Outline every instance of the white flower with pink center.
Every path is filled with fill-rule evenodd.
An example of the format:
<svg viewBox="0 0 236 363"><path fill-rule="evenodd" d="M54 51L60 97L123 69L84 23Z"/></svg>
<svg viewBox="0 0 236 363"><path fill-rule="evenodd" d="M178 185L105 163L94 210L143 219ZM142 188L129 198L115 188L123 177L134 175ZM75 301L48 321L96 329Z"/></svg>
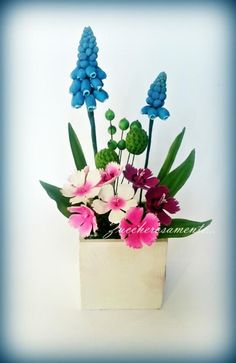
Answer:
<svg viewBox="0 0 236 363"><path fill-rule="evenodd" d="M64 186L61 191L63 195L70 198L70 203L72 204L83 203L87 203L90 198L97 196L101 188L97 186L101 178L100 172L97 169L89 171L89 167L85 167L84 169L79 171L77 170L74 174L69 177L69 183Z"/></svg>
<svg viewBox="0 0 236 363"><path fill-rule="evenodd" d="M93 200L92 207L96 213L100 214L104 214L110 211L108 219L111 222L116 224L120 222L123 217L128 209L137 205L137 201L133 198L134 196L134 190L131 185L125 184L119 184L116 194L114 192L113 186L109 184L102 187L98 195L99 199Z"/></svg>

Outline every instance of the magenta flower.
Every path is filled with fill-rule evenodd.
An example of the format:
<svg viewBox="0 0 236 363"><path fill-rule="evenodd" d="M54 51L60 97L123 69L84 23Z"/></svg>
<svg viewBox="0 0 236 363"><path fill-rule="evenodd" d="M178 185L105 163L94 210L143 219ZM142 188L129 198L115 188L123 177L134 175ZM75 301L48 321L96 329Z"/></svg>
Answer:
<svg viewBox="0 0 236 363"><path fill-rule="evenodd" d="M99 183L98 182L98 186L101 186L112 182L117 179L116 178L120 176L121 172L121 168L119 164L115 162L112 162L108 163L105 169L101 169L100 171L101 175L101 179Z"/></svg>
<svg viewBox="0 0 236 363"><path fill-rule="evenodd" d="M71 226L79 230L80 236L82 237L86 237L90 235L91 231L95 232L97 229L97 224L95 215L93 211L89 208L83 205L82 205L78 207L69 207L68 209L71 213L75 213L69 217L69 222Z"/></svg>
<svg viewBox="0 0 236 363"><path fill-rule="evenodd" d="M159 219L152 213L147 213L143 219L143 208L137 207L131 207L127 212L125 216L121 221L119 227L119 233L121 237L126 243L129 247L136 248L142 248L143 244L150 245L157 239L160 223Z"/></svg>
<svg viewBox="0 0 236 363"><path fill-rule="evenodd" d="M136 189L139 188L147 190L148 189L157 185L159 181L157 177L153 176L153 174L151 170L147 168L145 169L141 169L143 168L138 169L129 164L127 164L125 169L123 173L126 179L134 185L132 186Z"/></svg>
<svg viewBox="0 0 236 363"><path fill-rule="evenodd" d="M162 185L157 186L149 189L146 194L146 203L147 211L154 213L159 219L162 225L170 225L172 220L172 218L166 212L173 214L180 210L179 204L177 200L169 195L169 190L166 186Z"/></svg>

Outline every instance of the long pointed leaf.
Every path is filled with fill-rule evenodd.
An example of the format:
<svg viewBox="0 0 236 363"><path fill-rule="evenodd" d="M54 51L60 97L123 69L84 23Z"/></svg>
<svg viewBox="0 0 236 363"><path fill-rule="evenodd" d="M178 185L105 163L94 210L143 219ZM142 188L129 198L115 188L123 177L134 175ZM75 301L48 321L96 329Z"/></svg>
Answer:
<svg viewBox="0 0 236 363"><path fill-rule="evenodd" d="M158 175L158 179L160 180L160 183L164 177L169 173L174 162L178 151L181 145L185 131L185 128L183 128L182 132L179 134L177 136L171 145L169 149L168 153L164 162Z"/></svg>
<svg viewBox="0 0 236 363"><path fill-rule="evenodd" d="M213 220L209 220L202 222L200 222L183 219L172 219L172 221L171 225L162 227L159 233L159 238L179 238L186 237L202 230L208 226L209 226L212 221Z"/></svg>
<svg viewBox="0 0 236 363"><path fill-rule="evenodd" d="M78 138L73 128L69 122L68 127L69 139L72 153L77 170L81 170L82 169L87 165L82 148Z"/></svg>
<svg viewBox="0 0 236 363"><path fill-rule="evenodd" d="M185 161L181 164L175 169L171 172L162 180L161 184L166 185L169 189L171 197L172 196L174 196L182 187L185 183L189 177L192 171L194 165L195 157L195 150L193 149Z"/></svg>
<svg viewBox="0 0 236 363"><path fill-rule="evenodd" d="M51 199L53 199L56 203L59 210L65 217L69 217L70 214L68 210L66 209L70 206L69 199L69 198L63 196L60 190L60 188L42 181L40 181L40 183Z"/></svg>

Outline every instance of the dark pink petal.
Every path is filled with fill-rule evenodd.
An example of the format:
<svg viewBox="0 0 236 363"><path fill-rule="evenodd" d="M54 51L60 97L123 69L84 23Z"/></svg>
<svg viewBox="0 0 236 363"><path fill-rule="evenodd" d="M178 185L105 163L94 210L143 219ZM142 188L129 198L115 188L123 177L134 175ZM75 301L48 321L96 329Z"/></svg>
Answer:
<svg viewBox="0 0 236 363"><path fill-rule="evenodd" d="M136 233L132 233L134 234L130 234L125 240L126 244L130 247L137 249L142 248L142 241L141 243L140 235Z"/></svg>
<svg viewBox="0 0 236 363"><path fill-rule="evenodd" d="M124 175L126 179L131 180L132 180L133 176L137 175L137 169L132 166L133 165L128 164L127 163L126 168L123 172Z"/></svg>
<svg viewBox="0 0 236 363"><path fill-rule="evenodd" d="M167 187L165 186L157 186L149 189L146 194L146 198L147 200L156 199L158 200L159 199L163 196L163 194L167 195L169 191Z"/></svg>
<svg viewBox="0 0 236 363"><path fill-rule="evenodd" d="M146 185L150 187L155 187L158 183L159 181L157 177L152 177L146 180Z"/></svg>
<svg viewBox="0 0 236 363"><path fill-rule="evenodd" d="M150 245L156 240L158 233L158 231L160 226L160 222L158 218L152 213L147 213L147 214L141 223L142 230L140 230L140 237L143 243Z"/></svg>
<svg viewBox="0 0 236 363"><path fill-rule="evenodd" d="M144 225L148 227L148 228L152 228L157 231L160 226L160 222L157 216L152 213L147 213L145 217L142 222L143 224Z"/></svg>
<svg viewBox="0 0 236 363"><path fill-rule="evenodd" d="M156 196L160 197L164 194L166 194L166 196L169 192L169 190L167 186L161 185L159 186L158 186L154 189L156 189Z"/></svg>
<svg viewBox="0 0 236 363"><path fill-rule="evenodd" d="M161 224L169 226L167 225L170 225L172 220L170 216L168 215L162 210L163 211L157 212L157 216L159 219L161 223Z"/></svg>
<svg viewBox="0 0 236 363"><path fill-rule="evenodd" d="M169 212L173 214L180 210L179 204L177 200L175 198L169 197L171 198L168 198L166 203L163 204L163 209L164 209Z"/></svg>
<svg viewBox="0 0 236 363"><path fill-rule="evenodd" d="M120 223L119 228L119 232L121 239L125 239L129 233L129 231L133 228L132 224L128 223L125 218L123 218Z"/></svg>
<svg viewBox="0 0 236 363"><path fill-rule="evenodd" d="M125 219L129 221L134 225L132 226L137 226L140 222L142 218L143 212L143 208L137 207L133 207L129 209L126 214Z"/></svg>

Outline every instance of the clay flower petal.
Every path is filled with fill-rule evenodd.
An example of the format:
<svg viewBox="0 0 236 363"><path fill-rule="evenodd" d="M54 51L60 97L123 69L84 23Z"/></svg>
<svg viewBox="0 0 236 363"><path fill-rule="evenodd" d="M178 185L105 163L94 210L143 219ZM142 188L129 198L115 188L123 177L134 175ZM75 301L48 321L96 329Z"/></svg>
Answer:
<svg viewBox="0 0 236 363"><path fill-rule="evenodd" d="M96 170L89 171L86 177L86 182L88 182L92 184L92 186L96 186L99 183L100 179L100 174L99 170L95 169Z"/></svg>
<svg viewBox="0 0 236 363"><path fill-rule="evenodd" d="M158 186L150 188L147 192L145 196L146 200L146 206L148 211L154 213L160 220L161 224L166 225L170 225L172 220L168 213L174 214L180 210L179 204L177 200L169 195L169 190L167 186L163 185L158 185Z"/></svg>
<svg viewBox="0 0 236 363"><path fill-rule="evenodd" d="M128 181L132 183L134 188L137 189L137 188L146 189L146 190L157 185L159 181L157 177L153 176L153 174L151 170L147 168L139 169L136 168L129 164L127 164L125 169L123 173L125 177Z"/></svg>
<svg viewBox="0 0 236 363"><path fill-rule="evenodd" d="M108 212L109 210L108 204L105 202L99 199L97 199L93 201L92 206L92 207L96 213L100 214L104 214Z"/></svg>
<svg viewBox="0 0 236 363"><path fill-rule="evenodd" d="M127 201L131 199L132 197L133 199L134 194L134 190L131 185L127 184L119 184L117 191L117 195L123 198Z"/></svg>
<svg viewBox="0 0 236 363"><path fill-rule="evenodd" d="M107 202L114 196L114 192L113 187L109 184L104 186L103 186L100 191L99 196L99 198L106 202Z"/></svg>
<svg viewBox="0 0 236 363"><path fill-rule="evenodd" d="M115 223L113 224L118 224L124 216L125 214L126 213L119 209L117 210L111 210L111 211L108 218L110 222Z"/></svg>
<svg viewBox="0 0 236 363"><path fill-rule="evenodd" d="M93 211L89 208L83 205L82 205L78 207L69 207L68 210L72 213L69 218L69 222L71 226L79 230L80 236L82 237L88 237L93 229L94 233L97 229L97 225L96 218Z"/></svg>
<svg viewBox="0 0 236 363"><path fill-rule="evenodd" d="M100 174L98 170L94 170L90 171L87 165L83 170L77 171L69 177L69 183L61 189L61 192L64 196L72 198L70 200L70 204L83 203L87 203L89 198L94 198L99 193L100 189L97 185L100 179Z"/></svg>
<svg viewBox="0 0 236 363"><path fill-rule="evenodd" d="M136 248L141 248L143 244L149 245L150 246L157 238L160 225L160 221L153 213L148 213L143 217L144 210L142 209L144 208L134 207L129 209L125 216L121 221L119 227L119 232L121 237L126 243L129 247Z"/></svg>
<svg viewBox="0 0 236 363"><path fill-rule="evenodd" d="M119 177L121 173L121 167L118 163L114 162L109 162L111 163L108 163L104 171L102 168L100 171L100 175L101 179L98 185L100 186L104 185L108 183L111 183L117 179L117 177Z"/></svg>

